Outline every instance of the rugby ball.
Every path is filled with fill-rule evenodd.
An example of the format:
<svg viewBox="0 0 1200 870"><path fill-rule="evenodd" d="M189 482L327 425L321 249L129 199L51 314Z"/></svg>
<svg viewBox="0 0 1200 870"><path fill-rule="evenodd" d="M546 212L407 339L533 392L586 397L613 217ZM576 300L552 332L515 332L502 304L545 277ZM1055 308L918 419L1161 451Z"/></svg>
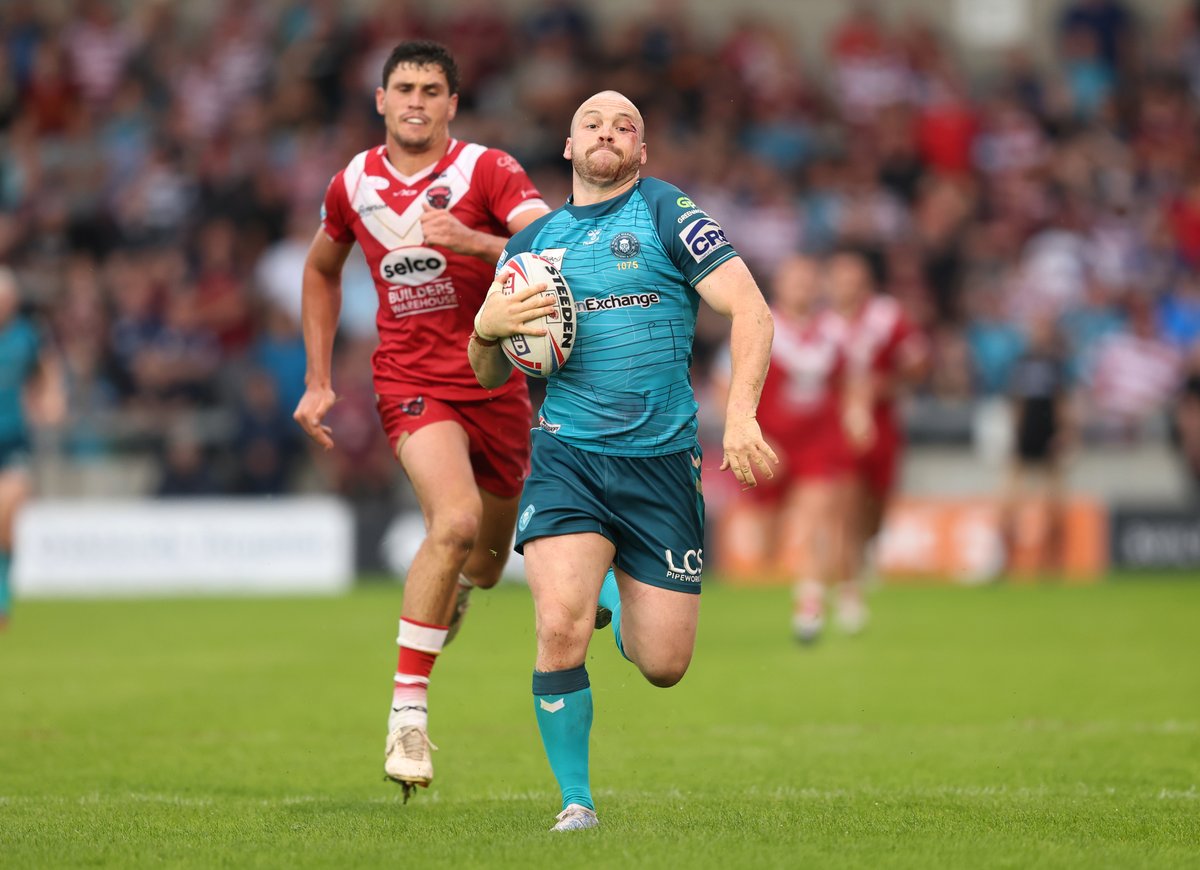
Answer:
<svg viewBox="0 0 1200 870"><path fill-rule="evenodd" d="M501 291L507 295L518 293L531 285L546 284L548 289L542 294L555 300L556 305L552 312L532 322L547 329L546 335L515 335L501 339L501 348L514 367L530 376L543 378L551 376L560 370L570 356L576 337L575 303L571 292L562 274L549 260L532 253L521 253L508 260L504 267L507 275Z"/></svg>

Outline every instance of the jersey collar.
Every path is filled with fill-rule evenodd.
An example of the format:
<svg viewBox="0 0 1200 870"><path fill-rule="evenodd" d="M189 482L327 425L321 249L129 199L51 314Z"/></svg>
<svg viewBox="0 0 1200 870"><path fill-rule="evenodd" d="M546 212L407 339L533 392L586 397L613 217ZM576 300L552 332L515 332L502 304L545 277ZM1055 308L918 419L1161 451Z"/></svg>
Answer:
<svg viewBox="0 0 1200 870"><path fill-rule="evenodd" d="M574 205L572 201L573 197L569 197L564 207L576 220L597 218L614 214L620 210L628 201L635 191L639 189L642 182L640 178L629 190L617 197L590 205L578 206Z"/></svg>

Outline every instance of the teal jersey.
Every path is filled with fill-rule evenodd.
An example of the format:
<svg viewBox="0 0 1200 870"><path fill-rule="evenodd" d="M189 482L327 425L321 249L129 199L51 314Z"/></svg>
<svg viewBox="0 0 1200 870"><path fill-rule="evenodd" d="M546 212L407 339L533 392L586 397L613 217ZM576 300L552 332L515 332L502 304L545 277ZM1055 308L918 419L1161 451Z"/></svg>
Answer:
<svg viewBox="0 0 1200 870"><path fill-rule="evenodd" d="M588 206L565 205L540 218L510 239L497 267L521 252L540 254L560 268L576 302L576 335L570 357L561 370L549 378L539 426L545 431L580 449L623 456L665 455L693 448L696 440L696 403L689 373L699 297L693 287L723 262L738 255L716 222L673 185L646 177L621 197Z"/></svg>
<svg viewBox="0 0 1200 870"><path fill-rule="evenodd" d="M24 386L35 372L39 362L40 344L37 332L29 322L20 316L0 325L0 446L21 442L26 438L26 426L22 401Z"/></svg>

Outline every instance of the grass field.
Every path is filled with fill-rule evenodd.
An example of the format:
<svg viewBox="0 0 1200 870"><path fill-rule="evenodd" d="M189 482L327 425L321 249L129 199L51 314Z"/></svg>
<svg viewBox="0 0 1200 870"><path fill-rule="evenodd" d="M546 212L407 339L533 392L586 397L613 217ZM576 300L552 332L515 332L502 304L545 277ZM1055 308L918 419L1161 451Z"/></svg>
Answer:
<svg viewBox="0 0 1200 870"><path fill-rule="evenodd" d="M597 710L592 742L593 777L603 828L571 835L548 834L558 798L537 737L529 685L532 651L531 608L524 588L506 587L478 597L462 636L437 665L431 700L438 780L403 807L398 790L380 778L399 592L375 585L340 600L212 600L25 603L0 641L0 867L114 866L461 867L465 866L906 867L1200 867L1200 582L1129 579L1091 588L1033 587L883 589L874 596L875 622L861 639L832 636L812 650L788 641L786 590L707 588L698 652L688 677L674 690L654 690L617 656L607 632L596 637L589 659Z"/></svg>

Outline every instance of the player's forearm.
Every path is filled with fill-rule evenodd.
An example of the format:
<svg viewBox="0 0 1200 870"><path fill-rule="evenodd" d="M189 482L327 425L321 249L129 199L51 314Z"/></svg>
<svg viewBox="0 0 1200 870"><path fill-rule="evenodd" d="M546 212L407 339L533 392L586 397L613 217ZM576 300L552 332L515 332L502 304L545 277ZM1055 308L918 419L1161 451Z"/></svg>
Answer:
<svg viewBox="0 0 1200 870"><path fill-rule="evenodd" d="M302 322L307 364L305 382L307 387L325 387L331 384L332 353L340 312L342 292L340 278L324 274L310 265L306 265L302 285Z"/></svg>
<svg viewBox="0 0 1200 870"><path fill-rule="evenodd" d="M501 237L478 231L471 231L459 252L485 260L491 267L496 264L508 240L506 237Z"/></svg>
<svg viewBox="0 0 1200 870"><path fill-rule="evenodd" d="M512 366L497 343L485 342L473 336L468 345L468 356L471 366L480 385L487 389L495 389L503 385L511 375Z"/></svg>
<svg viewBox="0 0 1200 870"><path fill-rule="evenodd" d="M746 305L733 313L732 319L730 349L732 369L726 406L726 417L749 416L755 415L769 365L773 335L773 318L767 305L759 296L756 301L752 296Z"/></svg>

